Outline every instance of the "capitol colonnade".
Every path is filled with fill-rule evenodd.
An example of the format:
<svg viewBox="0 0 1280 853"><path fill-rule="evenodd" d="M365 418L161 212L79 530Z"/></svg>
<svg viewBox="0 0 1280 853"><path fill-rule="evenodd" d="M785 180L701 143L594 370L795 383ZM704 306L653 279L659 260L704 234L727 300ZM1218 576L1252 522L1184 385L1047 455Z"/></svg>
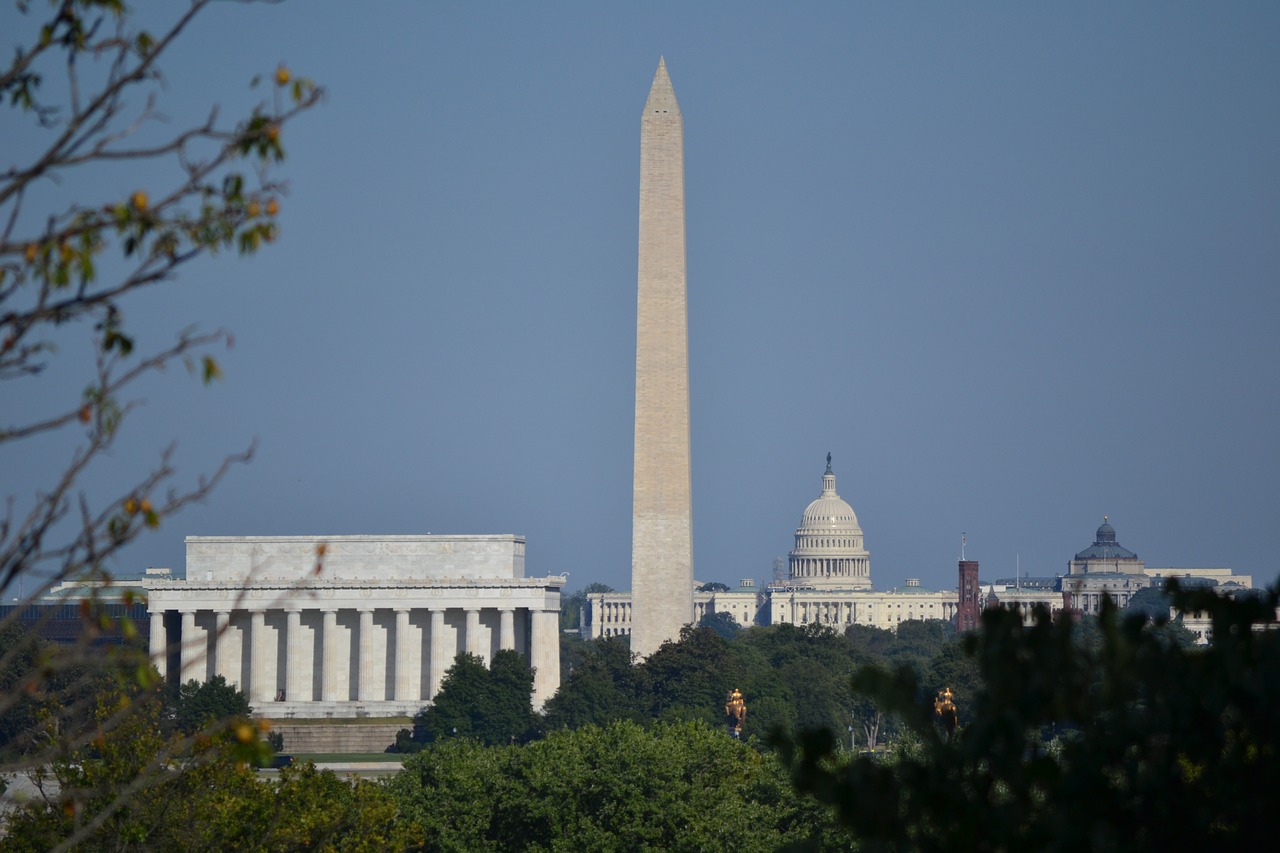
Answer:
<svg viewBox="0 0 1280 853"><path fill-rule="evenodd" d="M151 655L169 682L206 681L219 674L246 693L257 714L275 718L412 714L433 699L457 654L467 651L489 662L498 650L516 650L535 669L534 702L540 707L559 687L559 600L563 577L523 578L524 539L512 536L345 537L188 537L187 579L151 582L149 593Z"/></svg>

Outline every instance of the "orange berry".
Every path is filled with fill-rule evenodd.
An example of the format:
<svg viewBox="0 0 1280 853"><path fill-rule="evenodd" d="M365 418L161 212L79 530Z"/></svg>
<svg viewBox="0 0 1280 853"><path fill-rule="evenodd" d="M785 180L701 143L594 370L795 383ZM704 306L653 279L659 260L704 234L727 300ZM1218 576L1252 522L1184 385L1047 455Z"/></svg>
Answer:
<svg viewBox="0 0 1280 853"><path fill-rule="evenodd" d="M246 212L249 217L256 218L261 213L261 206L257 201L253 201L248 204Z"/></svg>
<svg viewBox="0 0 1280 853"><path fill-rule="evenodd" d="M267 201L266 212L269 216L276 216L279 210L279 202L273 198Z"/></svg>
<svg viewBox="0 0 1280 853"><path fill-rule="evenodd" d="M291 75L288 69L284 65L279 65L275 73L275 79L277 84L282 86L288 83Z"/></svg>
<svg viewBox="0 0 1280 853"><path fill-rule="evenodd" d="M152 510L152 505L149 499L144 498L140 501L139 506L140 510L144 513L150 513Z"/></svg>
<svg viewBox="0 0 1280 853"><path fill-rule="evenodd" d="M137 500L131 497L125 500L123 505L126 513L131 516L136 514L139 508Z"/></svg>
<svg viewBox="0 0 1280 853"><path fill-rule="evenodd" d="M278 141L280 133L279 126L274 124L269 126L266 132L266 135L269 141L274 142Z"/></svg>
<svg viewBox="0 0 1280 853"><path fill-rule="evenodd" d="M27 263L32 263L37 259L39 250L37 244L33 243L29 243L26 247L25 252L25 259Z"/></svg>
<svg viewBox="0 0 1280 853"><path fill-rule="evenodd" d="M131 198L132 205L139 211L146 211L148 204L148 197L146 193L142 191L136 191Z"/></svg>
<svg viewBox="0 0 1280 853"><path fill-rule="evenodd" d="M88 423L90 420L92 415L90 406L86 404L87 405L82 406L78 414L79 420L83 423Z"/></svg>

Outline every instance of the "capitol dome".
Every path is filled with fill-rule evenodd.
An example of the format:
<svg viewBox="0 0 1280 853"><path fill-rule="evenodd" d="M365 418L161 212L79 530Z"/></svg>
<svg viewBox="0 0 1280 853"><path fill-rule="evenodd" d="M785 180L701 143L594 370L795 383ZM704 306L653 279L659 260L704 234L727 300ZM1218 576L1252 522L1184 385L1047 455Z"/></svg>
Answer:
<svg viewBox="0 0 1280 853"><path fill-rule="evenodd" d="M836 490L836 479L831 467L831 457L828 453L826 470L822 478L822 492L804 511L801 523L795 534L795 547L789 556L791 581L793 585L849 589L869 589L871 585L869 569L869 554L864 547L863 533L853 508L839 496Z"/></svg>

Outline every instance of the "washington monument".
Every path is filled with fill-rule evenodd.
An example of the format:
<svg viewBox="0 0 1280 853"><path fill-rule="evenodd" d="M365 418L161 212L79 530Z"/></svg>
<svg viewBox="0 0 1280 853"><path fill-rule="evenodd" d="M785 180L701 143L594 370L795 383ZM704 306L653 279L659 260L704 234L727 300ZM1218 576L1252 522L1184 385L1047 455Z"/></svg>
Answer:
<svg viewBox="0 0 1280 853"><path fill-rule="evenodd" d="M665 641L677 639L681 628L693 620L690 446L682 118L664 61L660 60L642 116L641 139L632 572L632 652L645 659Z"/></svg>

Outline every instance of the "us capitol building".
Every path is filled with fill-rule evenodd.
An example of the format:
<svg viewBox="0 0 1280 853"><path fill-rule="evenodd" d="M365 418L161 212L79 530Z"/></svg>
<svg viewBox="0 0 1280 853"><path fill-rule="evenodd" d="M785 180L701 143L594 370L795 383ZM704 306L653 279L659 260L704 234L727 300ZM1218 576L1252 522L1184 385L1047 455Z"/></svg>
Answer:
<svg viewBox="0 0 1280 853"><path fill-rule="evenodd" d="M694 592L694 623L710 612L728 612L740 625L823 624L841 631L854 624L894 630L902 620L954 619L959 604L956 590L932 591L921 588L917 579L907 579L905 586L880 592L873 589L869 554L855 510L838 495L829 453L819 496L805 508L795 535L795 545L788 558L788 578L759 590L749 578L732 590ZM582 635L589 638L630 635L632 618L631 595L626 592L589 594L582 618Z"/></svg>

